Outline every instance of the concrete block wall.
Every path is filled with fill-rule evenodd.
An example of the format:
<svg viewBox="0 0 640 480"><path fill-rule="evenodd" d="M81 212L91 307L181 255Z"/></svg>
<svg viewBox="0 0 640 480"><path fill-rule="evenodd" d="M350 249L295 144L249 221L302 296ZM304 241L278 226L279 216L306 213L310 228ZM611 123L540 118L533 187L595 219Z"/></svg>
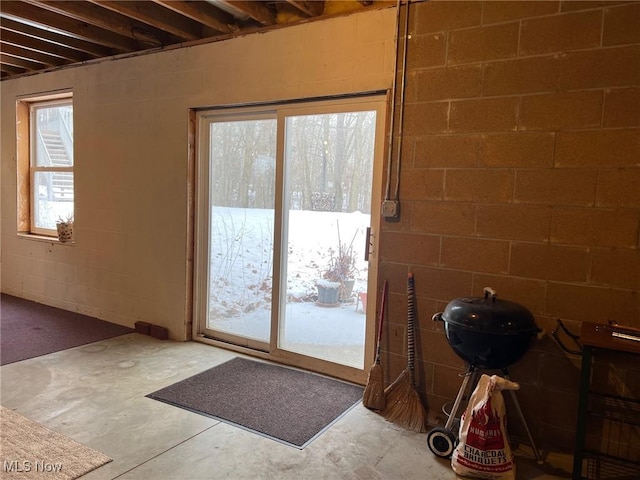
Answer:
<svg viewBox="0 0 640 480"><path fill-rule="evenodd" d="M391 295L385 345L387 381L393 380L406 364L406 272L414 271L418 298L419 333L418 366L419 389L433 417L444 418L439 409L459 391L464 363L451 351L441 326L430 319L454 297L481 296L485 285L497 289L499 297L523 304L534 313L538 326L550 333L560 318L576 333L584 321L604 323L610 320L640 328L640 2L539 2L429 1L410 4L410 15L400 184L401 220L383 223L380 276L390 280ZM522 384L518 397L535 436L541 443L570 450L573 442L580 359L561 351L548 337L535 342L528 354L510 369L512 377ZM637 383L626 383L626 393L640 394ZM509 423L515 434L523 432L516 417Z"/></svg>

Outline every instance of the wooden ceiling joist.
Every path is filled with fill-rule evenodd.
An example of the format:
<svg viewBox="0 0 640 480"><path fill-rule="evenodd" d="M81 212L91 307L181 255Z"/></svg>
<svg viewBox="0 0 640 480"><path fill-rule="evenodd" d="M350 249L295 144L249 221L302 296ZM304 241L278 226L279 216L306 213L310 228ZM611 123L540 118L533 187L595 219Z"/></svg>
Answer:
<svg viewBox="0 0 640 480"><path fill-rule="evenodd" d="M53 44L57 47L62 46L74 50L85 53L93 57L104 57L116 54L117 52L109 48L79 39L60 34L51 30L47 30L46 27L38 27L19 22L7 17L3 16L0 19L0 24L2 28L2 35L7 31L12 31L30 37ZM0 8L4 6L4 3L0 3Z"/></svg>
<svg viewBox="0 0 640 480"><path fill-rule="evenodd" d="M26 72L26 69L12 66L1 62L0 67L0 71L3 75L6 74L15 74L17 75Z"/></svg>
<svg viewBox="0 0 640 480"><path fill-rule="evenodd" d="M6 43L14 45L21 45L26 48L41 53L50 55L74 62L78 62L90 59L91 56L83 52L49 42L14 31L4 29L4 24L0 34L0 40L3 44Z"/></svg>
<svg viewBox="0 0 640 480"><path fill-rule="evenodd" d="M259 23L264 26L274 25L276 22L276 12L268 7L266 2L234 0L219 0L219 2L227 5L238 11L240 11Z"/></svg>
<svg viewBox="0 0 640 480"><path fill-rule="evenodd" d="M182 41L196 40L202 37L202 29L200 24L192 20L154 3L149 1L119 1L89 0L93 3L111 11L121 14L151 26L159 30L165 31L172 34L177 37Z"/></svg>
<svg viewBox="0 0 640 480"><path fill-rule="evenodd" d="M21 47L6 43L4 41L0 43L0 50L5 54L40 63L50 67L62 65L69 62L61 58L40 52L23 48Z"/></svg>
<svg viewBox="0 0 640 480"><path fill-rule="evenodd" d="M43 67L47 67L46 63L40 62L36 62L18 57L16 57L3 53L0 56L0 62L3 64L21 68L30 71L42 69Z"/></svg>
<svg viewBox="0 0 640 480"><path fill-rule="evenodd" d="M89 2L54 0L22 0L38 7L105 30L111 33L133 40L147 43L151 46L161 46L176 43L176 39L165 32L133 19L93 4Z"/></svg>
<svg viewBox="0 0 640 480"><path fill-rule="evenodd" d="M287 0L291 5L305 14L311 17L319 16L323 13L324 9L324 1L313 1L291 0Z"/></svg>
<svg viewBox="0 0 640 480"><path fill-rule="evenodd" d="M152 0L156 3L174 11L200 23L218 32L226 34L232 33L238 30L238 28L233 17L225 12L216 9L212 7L206 2L195 2L162 0Z"/></svg>
<svg viewBox="0 0 640 480"><path fill-rule="evenodd" d="M325 0L0 0L0 75L2 80L83 62L192 42L213 41L247 33L262 31L267 27L289 25L331 14L332 9L325 8ZM371 0L341 2L339 11L358 10L364 5L372 4ZM395 0L375 1L379 7L395 5Z"/></svg>
<svg viewBox="0 0 640 480"><path fill-rule="evenodd" d="M71 18L65 16L24 2L10 1L11 2L2 2L2 13L7 13L15 17L21 18L39 25L51 28L61 34L103 45L116 50L120 53L124 53L134 51L140 48L137 41L111 32L102 28Z"/></svg>

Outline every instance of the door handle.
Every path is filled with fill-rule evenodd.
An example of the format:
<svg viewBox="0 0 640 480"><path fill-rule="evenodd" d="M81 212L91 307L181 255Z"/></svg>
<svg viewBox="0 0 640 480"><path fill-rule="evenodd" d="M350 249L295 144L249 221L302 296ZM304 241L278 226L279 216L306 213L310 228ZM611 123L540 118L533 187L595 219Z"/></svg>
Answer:
<svg viewBox="0 0 640 480"><path fill-rule="evenodd" d="M374 237L371 232L371 227L367 227L366 229L365 242L365 247L364 260L368 262L371 254L376 253L372 250L373 244L372 238Z"/></svg>

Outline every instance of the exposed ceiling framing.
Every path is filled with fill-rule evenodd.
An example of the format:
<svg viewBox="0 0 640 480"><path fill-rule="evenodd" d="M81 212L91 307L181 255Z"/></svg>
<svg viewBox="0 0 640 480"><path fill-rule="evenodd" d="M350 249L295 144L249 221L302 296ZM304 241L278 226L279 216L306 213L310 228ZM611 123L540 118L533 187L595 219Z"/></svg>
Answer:
<svg viewBox="0 0 640 480"><path fill-rule="evenodd" d="M76 0L1 0L0 5L0 72L2 80L87 61L193 42L220 40L280 25L296 23L347 11L365 8L373 4L372 0L337 2L314 0L259 1L239 0L146 0L142 1ZM377 4L392 2L384 1Z"/></svg>

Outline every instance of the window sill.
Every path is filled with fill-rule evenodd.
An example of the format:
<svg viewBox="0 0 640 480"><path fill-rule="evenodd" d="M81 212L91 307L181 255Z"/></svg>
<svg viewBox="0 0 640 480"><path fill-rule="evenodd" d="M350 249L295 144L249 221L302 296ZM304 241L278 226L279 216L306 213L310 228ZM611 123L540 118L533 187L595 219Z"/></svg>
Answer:
<svg viewBox="0 0 640 480"><path fill-rule="evenodd" d="M61 245L66 246L72 246L76 243L72 240L73 241L62 242L56 237L41 235L24 232L18 232L18 237L24 239L41 242Z"/></svg>

